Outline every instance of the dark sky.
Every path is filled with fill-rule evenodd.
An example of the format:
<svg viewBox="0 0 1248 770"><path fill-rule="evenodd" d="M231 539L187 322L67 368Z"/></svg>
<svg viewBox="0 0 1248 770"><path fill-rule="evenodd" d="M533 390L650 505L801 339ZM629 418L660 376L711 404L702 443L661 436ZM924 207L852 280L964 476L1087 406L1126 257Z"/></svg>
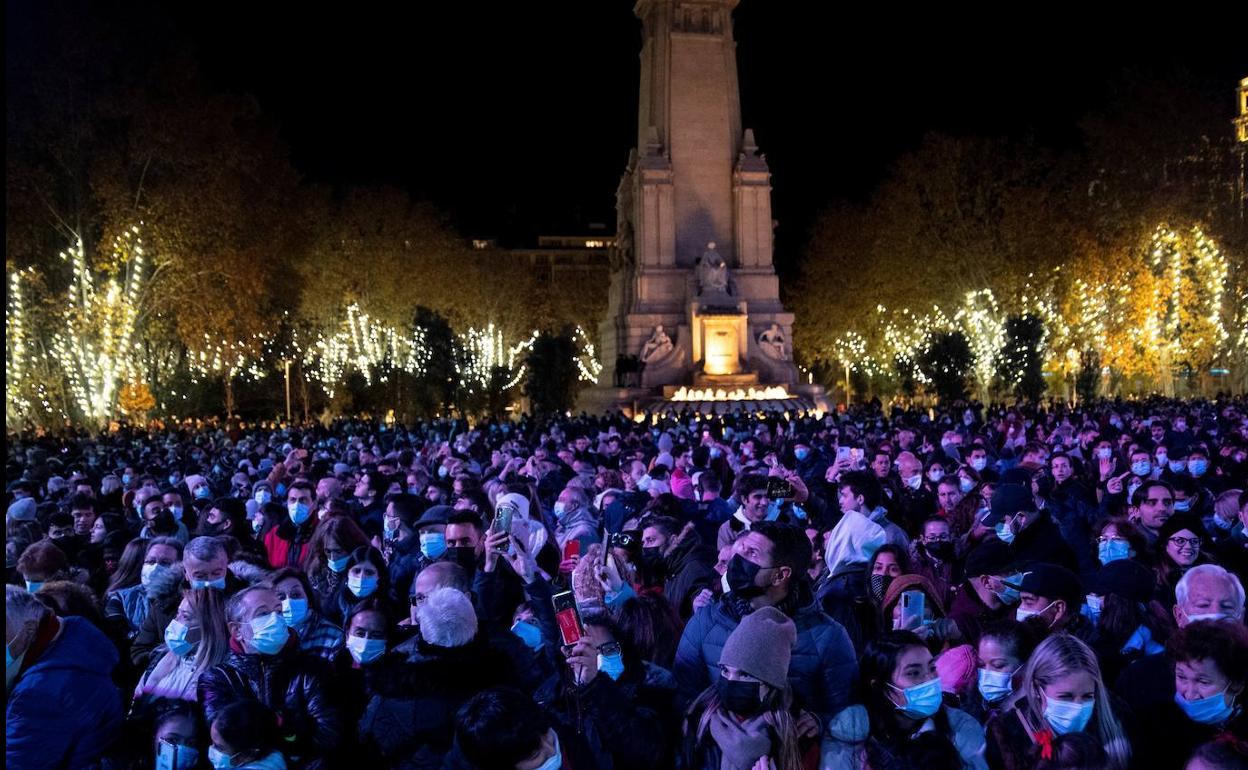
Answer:
<svg viewBox="0 0 1248 770"><path fill-rule="evenodd" d="M211 83L225 90L252 92L280 127L298 168L310 180L340 184L393 183L448 207L468 234L514 234L576 230L595 220L614 226L613 195L635 133L640 27L629 0L419 3L406 10L358 10L354 4L300 5L206 3L168 4L176 34L190 43ZM779 262L791 261L815 210L838 197L862 200L887 173L891 163L930 130L983 135L1035 136L1046 145L1075 147L1079 117L1112 101L1124 71L1167 77L1184 70L1208 98L1225 104L1228 133L1236 82L1248 73L1247 12L1191 13L1097 20L1052 11L1055 21L940 15L916 16L895 6L851 17L824 0L743 0L735 15L744 123L753 127L772 168Z"/></svg>

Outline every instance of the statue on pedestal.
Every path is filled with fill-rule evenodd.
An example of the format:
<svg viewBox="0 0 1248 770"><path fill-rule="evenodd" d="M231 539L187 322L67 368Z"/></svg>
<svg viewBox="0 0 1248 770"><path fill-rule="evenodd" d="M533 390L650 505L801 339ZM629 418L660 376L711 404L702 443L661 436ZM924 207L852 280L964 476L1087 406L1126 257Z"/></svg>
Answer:
<svg viewBox="0 0 1248 770"><path fill-rule="evenodd" d="M757 342L762 352L767 356L776 360L783 361L787 360L787 354L785 345L786 341L782 330L778 324L774 323L759 335Z"/></svg>
<svg viewBox="0 0 1248 770"><path fill-rule="evenodd" d="M707 243L707 250L702 254L697 263L697 278L699 295L718 294L724 295L728 294L729 278L728 266L723 258L716 250L716 245L714 241Z"/></svg>
<svg viewBox="0 0 1248 770"><path fill-rule="evenodd" d="M673 349L674 345L671 339L665 332L663 327L660 323L654 329L653 333L644 345L640 355L640 360L644 363L663 357Z"/></svg>

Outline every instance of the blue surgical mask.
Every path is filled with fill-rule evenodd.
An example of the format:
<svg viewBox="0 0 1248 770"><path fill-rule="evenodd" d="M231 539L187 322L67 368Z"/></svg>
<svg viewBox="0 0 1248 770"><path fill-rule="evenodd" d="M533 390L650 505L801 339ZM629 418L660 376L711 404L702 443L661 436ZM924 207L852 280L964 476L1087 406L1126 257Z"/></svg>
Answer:
<svg viewBox="0 0 1248 770"><path fill-rule="evenodd" d="M567 514L567 505L562 501L557 501L553 507L553 513L556 518L560 520Z"/></svg>
<svg viewBox="0 0 1248 770"><path fill-rule="evenodd" d="M437 474L439 478L446 478L449 474L449 468L444 465L438 467Z"/></svg>
<svg viewBox="0 0 1248 770"><path fill-rule="evenodd" d="M260 489L255 492L254 498L259 504L264 505L272 501L272 493L266 489Z"/></svg>
<svg viewBox="0 0 1248 770"><path fill-rule="evenodd" d="M123 474L122 481L123 485L129 485L132 480L131 474Z"/></svg>
<svg viewBox="0 0 1248 770"><path fill-rule="evenodd" d="M560 770L563 766L563 760L561 752L561 748L556 733L554 741L555 743L554 752L550 758L534 770Z"/></svg>
<svg viewBox="0 0 1248 770"><path fill-rule="evenodd" d="M928 471L928 478L934 483L939 483L945 476L944 470L938 467L934 467Z"/></svg>
<svg viewBox="0 0 1248 770"><path fill-rule="evenodd" d="M307 599L288 598L282 601L282 615L288 627L296 627L302 624L307 617L309 612L309 605Z"/></svg>
<svg viewBox="0 0 1248 770"><path fill-rule="evenodd" d="M1185 512L1191 509L1193 501L1190 499L1178 500L1177 498L1174 502L1174 510L1177 512Z"/></svg>
<svg viewBox="0 0 1248 770"><path fill-rule="evenodd" d="M1208 470L1208 461L1203 459L1195 459L1188 462L1188 472L1194 477L1202 476Z"/></svg>
<svg viewBox="0 0 1248 770"><path fill-rule="evenodd" d="M25 583L27 591L33 594L39 590L45 583L45 581L31 581L27 580Z"/></svg>
<svg viewBox="0 0 1248 770"><path fill-rule="evenodd" d="M208 499L211 495L211 489L206 485L202 485L197 487L194 493L195 499Z"/></svg>
<svg viewBox="0 0 1248 770"><path fill-rule="evenodd" d="M624 672L624 664L621 653L611 655L605 655L599 654L597 657L597 663L599 671L605 674L616 682Z"/></svg>
<svg viewBox="0 0 1248 770"><path fill-rule="evenodd" d="M924 683L903 689L895 686L890 683L889 686L905 695L906 705L896 705L897 709L907 716L914 719L925 719L932 716L940 709L942 702L942 692L939 678L935 678Z"/></svg>
<svg viewBox="0 0 1248 770"><path fill-rule="evenodd" d="M278 483L276 486L276 493L279 497L285 495L287 490L287 486L283 483Z"/></svg>
<svg viewBox="0 0 1248 770"><path fill-rule="evenodd" d="M372 639L356 636L347 636L345 646L355 661L361 665L366 665L375 661L385 653L385 639Z"/></svg>
<svg viewBox="0 0 1248 770"><path fill-rule="evenodd" d="M1044 711L1044 716L1046 720L1058 735L1064 735L1069 733L1082 731L1090 720L1096 703L1092 701L1080 703L1047 699Z"/></svg>
<svg viewBox="0 0 1248 770"><path fill-rule="evenodd" d="M428 559L433 560L441 557L446 551L447 547L444 533L434 532L426 532L419 535L421 553Z"/></svg>
<svg viewBox="0 0 1248 770"><path fill-rule="evenodd" d="M187 641L188 627L175 618L170 621L164 633L164 640L169 651L179 657L186 657L194 648L194 644Z"/></svg>
<svg viewBox="0 0 1248 770"><path fill-rule="evenodd" d="M419 487L415 486L407 486L407 493L415 496L419 496L420 492Z"/></svg>
<svg viewBox="0 0 1248 770"><path fill-rule="evenodd" d="M258 535L262 529L264 524L263 519L259 518L252 519L252 525L253 533Z"/></svg>
<svg viewBox="0 0 1248 770"><path fill-rule="evenodd" d="M1187 715L1193 721L1202 724L1216 725L1224 722L1231 716L1234 706L1226 701L1224 690L1211 696L1191 701L1184 699L1182 695L1176 692L1174 698L1175 702Z"/></svg>
<svg viewBox="0 0 1248 770"><path fill-rule="evenodd" d="M191 588L197 590L209 588L220 590L224 590L226 586L226 579L222 577L217 579L212 580L192 579L190 582Z"/></svg>
<svg viewBox="0 0 1248 770"><path fill-rule="evenodd" d="M1151 462L1146 460L1132 463L1131 468L1131 472L1138 477L1144 477L1149 475L1151 471Z"/></svg>
<svg viewBox="0 0 1248 770"><path fill-rule="evenodd" d="M708 452L709 458L714 459L722 457L722 450L718 447L711 447Z"/></svg>
<svg viewBox="0 0 1248 770"><path fill-rule="evenodd" d="M1186 469L1186 461L1178 460L1180 461L1171 460L1168 464L1169 469L1171 472L1176 474L1181 473Z"/></svg>
<svg viewBox="0 0 1248 770"><path fill-rule="evenodd" d="M180 479L177 475L171 475L167 478L170 486L175 486L179 483Z"/></svg>
<svg viewBox="0 0 1248 770"><path fill-rule="evenodd" d="M983 471L987 465L987 458L981 457L977 458L970 458L968 465L977 472Z"/></svg>
<svg viewBox="0 0 1248 770"><path fill-rule="evenodd" d="M302 525L309 518L311 510L309 505L303 502L292 502L288 504L288 510L291 521L297 526Z"/></svg>
<svg viewBox="0 0 1248 770"><path fill-rule="evenodd" d="M995 592L998 598L1005 604L1016 604L1020 599L1020 592L1015 588L1010 585L1005 585L1001 592ZM1008 584L1016 585L1024 578L1020 572L1001 579Z"/></svg>
<svg viewBox="0 0 1248 770"><path fill-rule="evenodd" d="M810 454L810 449L803 447L795 450L794 454L796 459L800 462L804 461L808 458Z"/></svg>
<svg viewBox="0 0 1248 770"><path fill-rule="evenodd" d="M1015 615L1017 621L1021 623L1025 621L1027 618L1040 615L1052 607L1055 602L1051 602L1039 611L1029 610L1022 607L1017 608Z"/></svg>
<svg viewBox="0 0 1248 770"><path fill-rule="evenodd" d="M158 745L155 766L156 770L192 770L198 765L199 757L199 752L197 748L181 744L177 744L161 739Z"/></svg>
<svg viewBox="0 0 1248 770"><path fill-rule="evenodd" d="M512 633L521 639L527 647L533 650L537 650L541 647L543 642L540 629L535 624L523 621L517 621L511 628Z"/></svg>
<svg viewBox="0 0 1248 770"><path fill-rule="evenodd" d="M345 570L350 560L350 554L337 559L327 559L327 565L332 572L336 573L340 573Z"/></svg>
<svg viewBox="0 0 1248 770"><path fill-rule="evenodd" d="M982 668L978 668L978 689L985 702L991 703L1001 700L1012 693L1012 674L1008 672L1000 672Z"/></svg>
<svg viewBox="0 0 1248 770"><path fill-rule="evenodd" d="M1003 521L997 524L994 529L1000 541L1008 545L1014 541L1016 535L1007 522Z"/></svg>
<svg viewBox="0 0 1248 770"><path fill-rule="evenodd" d="M378 586L379 578L375 576L362 576L350 575L347 581L347 587L356 597L361 599L366 598L374 593Z"/></svg>
<svg viewBox="0 0 1248 770"><path fill-rule="evenodd" d="M969 493L976 487L976 482L972 479L965 477L959 477L959 489L964 495Z"/></svg>
<svg viewBox="0 0 1248 770"><path fill-rule="evenodd" d="M289 639L289 632L281 611L276 611L265 615L253 618L250 622L252 633L251 645L261 654L272 655L280 651Z"/></svg>
<svg viewBox="0 0 1248 770"><path fill-rule="evenodd" d="M1098 558L1104 566L1113 561L1129 558L1130 550L1130 545L1126 540L1116 539L1110 539L1098 544Z"/></svg>
<svg viewBox="0 0 1248 770"><path fill-rule="evenodd" d="M1104 597L1093 594L1090 594L1085 597L1085 602L1081 609L1081 614L1088 618L1093 624L1097 624L1103 609Z"/></svg>
<svg viewBox="0 0 1248 770"><path fill-rule="evenodd" d="M210 762L215 770L227 770L233 766L233 756L224 754L214 745L209 747L208 752L208 757Z"/></svg>

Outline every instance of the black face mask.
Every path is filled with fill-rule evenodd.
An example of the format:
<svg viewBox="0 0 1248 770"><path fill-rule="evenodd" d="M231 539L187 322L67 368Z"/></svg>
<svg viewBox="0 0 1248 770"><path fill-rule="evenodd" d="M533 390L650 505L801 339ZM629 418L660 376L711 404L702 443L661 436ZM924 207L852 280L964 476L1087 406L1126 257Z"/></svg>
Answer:
<svg viewBox="0 0 1248 770"><path fill-rule="evenodd" d="M885 595L894 577L887 574L872 574L869 579L869 589L872 597L877 604L882 604Z"/></svg>
<svg viewBox="0 0 1248 770"><path fill-rule="evenodd" d="M924 547L931 556L941 561L947 562L952 560L954 556L954 545L952 542L940 541L932 543L924 544Z"/></svg>
<svg viewBox="0 0 1248 770"><path fill-rule="evenodd" d="M757 682L733 681L720 676L716 683L716 693L723 708L735 714L746 717L755 715L762 709L761 694L761 684Z"/></svg>
<svg viewBox="0 0 1248 770"><path fill-rule="evenodd" d="M729 588L732 593L742 598L747 599L762 595L766 589L755 584L756 577L763 568L738 554L733 556L728 565L726 574Z"/></svg>
<svg viewBox="0 0 1248 770"><path fill-rule="evenodd" d="M459 546L447 548L447 559L457 564L469 572L475 571L477 564L477 558L475 548L471 546Z"/></svg>
<svg viewBox="0 0 1248 770"><path fill-rule="evenodd" d="M661 547L647 547L641 549L641 560L643 567L652 573L656 573L660 572L663 565L663 555Z"/></svg>

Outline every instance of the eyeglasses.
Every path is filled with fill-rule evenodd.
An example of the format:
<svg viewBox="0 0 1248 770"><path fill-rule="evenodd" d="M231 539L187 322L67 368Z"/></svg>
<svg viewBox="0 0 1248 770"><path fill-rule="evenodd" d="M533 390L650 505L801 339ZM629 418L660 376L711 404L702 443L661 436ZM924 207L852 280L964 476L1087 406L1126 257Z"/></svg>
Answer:
<svg viewBox="0 0 1248 770"><path fill-rule="evenodd" d="M1169 542L1181 549L1185 547L1190 547L1194 549L1199 548L1202 542L1200 537L1185 538L1176 536L1169 539Z"/></svg>

